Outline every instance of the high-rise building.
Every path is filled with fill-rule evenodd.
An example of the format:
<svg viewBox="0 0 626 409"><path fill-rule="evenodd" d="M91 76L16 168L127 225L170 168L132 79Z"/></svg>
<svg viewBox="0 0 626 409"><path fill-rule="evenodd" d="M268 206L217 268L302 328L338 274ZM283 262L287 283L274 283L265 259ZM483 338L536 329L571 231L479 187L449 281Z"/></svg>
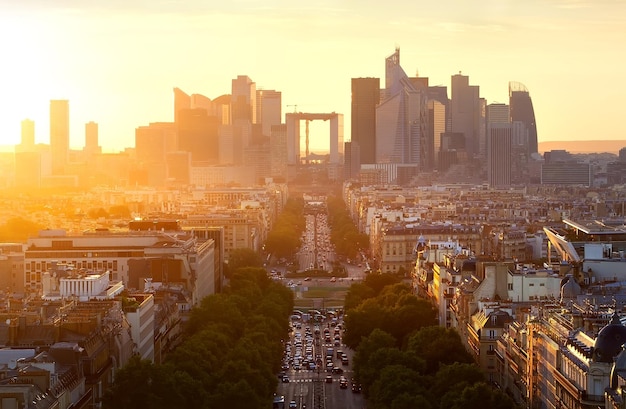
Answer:
<svg viewBox="0 0 626 409"><path fill-rule="evenodd" d="M35 142L35 122L29 119L24 119L21 123L21 146L23 150L30 151L34 148Z"/></svg>
<svg viewBox="0 0 626 409"><path fill-rule="evenodd" d="M501 103L493 103L486 106L487 132L486 144L487 172L488 183L493 187L504 187L511 184L512 130L510 122L510 111L508 105Z"/></svg>
<svg viewBox="0 0 626 409"><path fill-rule="evenodd" d="M379 105L376 109L376 163L412 164L417 168L422 168L425 164L425 150L424 141L428 133L428 98L426 87L410 79L401 67L399 49L386 59L386 69L385 88Z"/></svg>
<svg viewBox="0 0 626 409"><path fill-rule="evenodd" d="M272 127L276 125L280 125L282 122L282 95L280 91L270 90L256 90L256 111L257 121L262 125L262 135L266 136L270 136Z"/></svg>
<svg viewBox="0 0 626 409"><path fill-rule="evenodd" d="M346 180L359 180L360 164L360 150L357 141L350 141L345 143L344 154L344 176Z"/></svg>
<svg viewBox="0 0 626 409"><path fill-rule="evenodd" d="M529 156L538 152L538 147L537 132L534 111L532 101L529 93L527 89L522 83L516 82L509 82L509 99L511 122L520 122L524 124L527 134L527 151Z"/></svg>
<svg viewBox="0 0 626 409"><path fill-rule="evenodd" d="M56 175L63 174L66 163L67 165L69 154L69 100L50 100L50 144L52 159L52 173Z"/></svg>
<svg viewBox="0 0 626 409"><path fill-rule="evenodd" d="M232 112L232 122L235 124L257 123L256 108L256 83L254 82L247 76L240 75L235 79L232 80L231 102Z"/></svg>
<svg viewBox="0 0 626 409"><path fill-rule="evenodd" d="M177 130L178 132L178 150L191 152L192 158L192 162L206 162L212 164L217 164L219 157L218 128L218 119L214 116L209 116L205 109L199 108L194 109L183 109L178 112Z"/></svg>
<svg viewBox="0 0 626 409"><path fill-rule="evenodd" d="M180 89L178 88L173 88L174 96L174 122L178 122L178 112L183 109L191 109L191 97Z"/></svg>
<svg viewBox="0 0 626 409"><path fill-rule="evenodd" d="M459 132L464 134L465 140L465 148L469 157L479 154L481 141L484 137L484 132L481 136L482 125L480 121L484 121L484 114L481 109L481 99L479 93L479 86L469 85L469 77L459 73L451 77L451 84L450 117L451 123L450 130L453 132Z"/></svg>
<svg viewBox="0 0 626 409"><path fill-rule="evenodd" d="M441 149L442 136L446 131L446 106L436 99L428 99L429 117L429 137L432 141L432 147L430 152L428 153L429 157L429 162L434 169L438 166L438 154Z"/></svg>
<svg viewBox="0 0 626 409"><path fill-rule="evenodd" d="M356 147L360 148L360 161L363 163L375 163L376 159L376 108L380 101L380 78L352 78L351 85L351 141L356 143Z"/></svg>
<svg viewBox="0 0 626 409"><path fill-rule="evenodd" d="M93 154L100 153L101 149L98 143L98 124L92 121L85 124L85 142L84 151L89 154Z"/></svg>

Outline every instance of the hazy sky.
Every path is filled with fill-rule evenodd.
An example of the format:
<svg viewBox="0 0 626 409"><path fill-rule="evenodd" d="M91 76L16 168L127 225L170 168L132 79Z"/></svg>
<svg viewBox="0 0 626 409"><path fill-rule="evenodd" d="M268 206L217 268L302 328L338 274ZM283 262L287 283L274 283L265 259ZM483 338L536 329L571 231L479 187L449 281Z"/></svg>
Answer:
<svg viewBox="0 0 626 409"><path fill-rule="evenodd" d="M428 76L432 85L446 85L450 96L450 76L459 72L469 76L471 85L480 85L480 95L490 102L508 102L508 81L519 81L528 87L535 109L539 141L586 139L626 139L623 104L626 82L619 80L626 65L626 1L620 0L453 0L449 1L395 0L319 0L306 2L298 0L53 0L0 0L0 145L19 143L21 119L29 118L35 121L36 142L49 143L48 112L50 99L70 99L71 148L84 147L84 123L95 120L99 125L99 139L104 151L111 152L134 146L134 129L152 122L173 120L173 87L212 98L230 93L231 79L247 74L261 88L282 91L283 113L293 111L295 103L302 112L337 112L345 114L345 141L350 139L350 79L354 77L379 77L384 85L384 59L400 47L402 68L410 75ZM311 147L327 146L327 124L313 122Z"/></svg>

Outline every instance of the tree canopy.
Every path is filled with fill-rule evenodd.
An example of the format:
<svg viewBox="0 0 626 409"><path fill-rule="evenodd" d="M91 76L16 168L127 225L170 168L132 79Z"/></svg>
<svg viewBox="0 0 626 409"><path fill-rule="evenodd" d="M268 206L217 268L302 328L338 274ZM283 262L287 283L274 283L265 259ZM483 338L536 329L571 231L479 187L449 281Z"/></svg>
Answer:
<svg viewBox="0 0 626 409"><path fill-rule="evenodd" d="M102 407L106 409L146 408L150 409L171 408L254 408L269 407L278 381L275 374L280 367L283 347L281 342L288 335L288 318L293 308L293 293L285 287L268 278L265 270L261 268L239 268L231 278L231 282L224 292L206 297L197 308L193 309L185 330L185 341L168 356L164 364L158 365L135 357L117 373L115 382L105 395Z"/></svg>

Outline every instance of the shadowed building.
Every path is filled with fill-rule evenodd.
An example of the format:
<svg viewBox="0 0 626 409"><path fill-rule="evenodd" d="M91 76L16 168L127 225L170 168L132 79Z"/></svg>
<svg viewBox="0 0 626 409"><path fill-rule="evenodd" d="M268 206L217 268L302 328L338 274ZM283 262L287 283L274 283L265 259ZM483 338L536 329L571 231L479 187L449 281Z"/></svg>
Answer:
<svg viewBox="0 0 626 409"><path fill-rule="evenodd" d="M354 145L360 149L360 161L363 163L375 163L376 159L376 108L380 101L380 78L352 78L351 85L352 90L351 97L351 141L357 143Z"/></svg>

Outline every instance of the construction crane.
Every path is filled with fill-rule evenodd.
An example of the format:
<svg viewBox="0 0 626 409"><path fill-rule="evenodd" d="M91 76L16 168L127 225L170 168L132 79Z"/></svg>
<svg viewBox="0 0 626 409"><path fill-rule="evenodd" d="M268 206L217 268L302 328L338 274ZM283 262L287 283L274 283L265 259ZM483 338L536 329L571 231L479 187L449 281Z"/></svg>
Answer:
<svg viewBox="0 0 626 409"><path fill-rule="evenodd" d="M295 104L292 104L288 105L285 106L289 107L294 107L294 113L298 112L297 111L297 106L299 105Z"/></svg>

